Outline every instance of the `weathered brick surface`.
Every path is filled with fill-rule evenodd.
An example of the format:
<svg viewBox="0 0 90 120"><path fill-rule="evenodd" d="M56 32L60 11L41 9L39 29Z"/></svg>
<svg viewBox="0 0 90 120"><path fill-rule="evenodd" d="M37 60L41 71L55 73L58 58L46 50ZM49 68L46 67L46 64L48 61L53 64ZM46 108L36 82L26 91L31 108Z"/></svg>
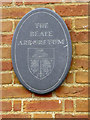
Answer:
<svg viewBox="0 0 90 120"><path fill-rule="evenodd" d="M77 72L76 75L76 82L79 83L88 83L89 82L88 79L88 72Z"/></svg>
<svg viewBox="0 0 90 120"><path fill-rule="evenodd" d="M77 100L76 103L76 111L79 112L88 112L88 100Z"/></svg>
<svg viewBox="0 0 90 120"><path fill-rule="evenodd" d="M90 1L88 0L65 0L65 2L78 2L76 3L80 2L83 3L81 2L85 3Z"/></svg>
<svg viewBox="0 0 90 120"><path fill-rule="evenodd" d="M79 86L80 87L76 86L78 87L74 86L70 87L64 86L62 86L57 89L56 90L56 95L59 97L88 97L88 87L86 86L83 87Z"/></svg>
<svg viewBox="0 0 90 120"><path fill-rule="evenodd" d="M51 1L45 0L44 1L38 0L40 1L34 0L36 1L30 0L24 0L24 4L27 5L35 5L35 4L39 5L49 3L53 3L55 1Z"/></svg>
<svg viewBox="0 0 90 120"><path fill-rule="evenodd" d="M69 30L73 29L72 28L72 20L70 19L66 19L65 22Z"/></svg>
<svg viewBox="0 0 90 120"><path fill-rule="evenodd" d="M75 2L89 2L89 0L75 0Z"/></svg>
<svg viewBox="0 0 90 120"><path fill-rule="evenodd" d="M24 2L15 2L15 4L19 6L24 4L22 3Z"/></svg>
<svg viewBox="0 0 90 120"><path fill-rule="evenodd" d="M55 6L55 11L61 16L77 16L88 15L88 5L65 5L67 6L63 5L59 5Z"/></svg>
<svg viewBox="0 0 90 120"><path fill-rule="evenodd" d="M31 10L31 8L3 8L2 11L2 18L22 18L25 14Z"/></svg>
<svg viewBox="0 0 90 120"><path fill-rule="evenodd" d="M13 69L12 62L13 61L3 61L1 62L0 63L1 65L2 63L2 71L9 71Z"/></svg>
<svg viewBox="0 0 90 120"><path fill-rule="evenodd" d="M88 42L88 32L75 32L73 31L70 33L72 42Z"/></svg>
<svg viewBox="0 0 90 120"><path fill-rule="evenodd" d="M16 100L14 101L13 110L16 111L21 111L21 101L20 100Z"/></svg>
<svg viewBox="0 0 90 120"><path fill-rule="evenodd" d="M0 47L0 51L3 51L1 52L0 53L0 58L11 58L11 48L9 47L5 48L5 47L1 48Z"/></svg>
<svg viewBox="0 0 90 120"><path fill-rule="evenodd" d="M79 44L75 46L76 52L75 50L76 54L77 55L86 55L90 54L88 51L88 47L90 46L89 44Z"/></svg>
<svg viewBox="0 0 90 120"><path fill-rule="evenodd" d="M73 83L73 73L68 73L67 77L65 78L65 82L68 83Z"/></svg>
<svg viewBox="0 0 90 120"><path fill-rule="evenodd" d="M0 1L0 6L11 6L12 4L12 0L5 1L5 0L4 1Z"/></svg>
<svg viewBox="0 0 90 120"><path fill-rule="evenodd" d="M24 4L27 5L40 5L45 4L56 3L60 2L59 3L63 1L61 0L57 0L59 1L56 0L52 0L54 1L50 0L52 1L48 0L43 0L45 1L39 0L40 1L34 0L36 1L30 0L24 0Z"/></svg>
<svg viewBox="0 0 90 120"><path fill-rule="evenodd" d="M11 84L12 82L12 74L10 73L2 73L4 74L0 74L0 85L1 83L4 84Z"/></svg>
<svg viewBox="0 0 90 120"><path fill-rule="evenodd" d="M13 73L14 84L20 84L20 83L15 73Z"/></svg>
<svg viewBox="0 0 90 120"><path fill-rule="evenodd" d="M20 98L31 97L31 92L27 90L23 87L3 87L2 90L2 98Z"/></svg>
<svg viewBox="0 0 90 120"><path fill-rule="evenodd" d="M82 115L84 114L79 115L75 115L67 114L69 115L65 114L65 115L60 114L56 114L55 117L58 118L88 118L88 115Z"/></svg>
<svg viewBox="0 0 90 120"><path fill-rule="evenodd" d="M62 103L59 103L59 100L41 100L39 101L29 101L31 102L25 101L24 104L24 111L28 112L29 111L61 111L62 109Z"/></svg>
<svg viewBox="0 0 90 120"><path fill-rule="evenodd" d="M17 114L5 114L7 115L3 114L2 117L3 118L31 118L31 115L27 114L29 113L24 114L20 113L22 114L19 113Z"/></svg>
<svg viewBox="0 0 90 120"><path fill-rule="evenodd" d="M13 35L12 34L6 35L5 34L0 36L2 36L2 42L0 38L0 45L1 43L4 44L11 44L12 42Z"/></svg>
<svg viewBox="0 0 90 120"><path fill-rule="evenodd" d="M12 102L10 101L0 101L2 105L2 110L0 107L0 111L6 112L7 111L11 111L12 109Z"/></svg>
<svg viewBox="0 0 90 120"><path fill-rule="evenodd" d="M15 0L15 4L19 6L22 5L23 5L23 0Z"/></svg>
<svg viewBox="0 0 90 120"><path fill-rule="evenodd" d="M78 29L88 29L88 18L79 18L75 19L75 28Z"/></svg>
<svg viewBox="0 0 90 120"><path fill-rule="evenodd" d="M34 94L35 97L52 97L52 93L48 93L48 94L41 95L37 94Z"/></svg>
<svg viewBox="0 0 90 120"><path fill-rule="evenodd" d="M15 24L14 29L16 28L16 27L19 22L20 21L14 21L14 26Z"/></svg>
<svg viewBox="0 0 90 120"><path fill-rule="evenodd" d="M4 21L0 24L2 24L2 27L1 26L0 28L2 28L2 33L3 32L11 32L13 27L12 21ZM1 31L1 30L0 29L0 31Z"/></svg>
<svg viewBox="0 0 90 120"><path fill-rule="evenodd" d="M74 108L73 100L65 100L65 111L68 112L73 112Z"/></svg>
<svg viewBox="0 0 90 120"><path fill-rule="evenodd" d="M72 67L71 65L72 69L82 69L80 68L87 70L88 68L88 58L74 58L72 61Z"/></svg>
<svg viewBox="0 0 90 120"><path fill-rule="evenodd" d="M34 118L52 118L52 114L34 114Z"/></svg>

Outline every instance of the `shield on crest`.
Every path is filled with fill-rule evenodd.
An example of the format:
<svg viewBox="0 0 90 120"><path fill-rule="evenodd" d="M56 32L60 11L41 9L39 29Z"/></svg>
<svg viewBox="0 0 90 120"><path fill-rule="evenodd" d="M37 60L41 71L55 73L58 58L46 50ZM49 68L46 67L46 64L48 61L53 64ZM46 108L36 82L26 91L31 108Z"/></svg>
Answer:
<svg viewBox="0 0 90 120"><path fill-rule="evenodd" d="M54 48L28 48L28 53L27 51L28 55L27 59L28 63L28 68L31 74L38 79L41 80L48 76L52 71L54 67L55 59L55 52Z"/></svg>

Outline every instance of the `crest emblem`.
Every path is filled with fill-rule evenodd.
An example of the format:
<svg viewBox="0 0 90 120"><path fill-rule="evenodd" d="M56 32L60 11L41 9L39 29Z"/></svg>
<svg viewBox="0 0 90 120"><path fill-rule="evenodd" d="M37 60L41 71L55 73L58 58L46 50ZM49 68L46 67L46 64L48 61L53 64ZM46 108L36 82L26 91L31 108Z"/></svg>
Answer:
<svg viewBox="0 0 90 120"><path fill-rule="evenodd" d="M54 48L28 48L28 55L27 59L28 63L28 68L31 74L38 79L42 80L43 79L49 75L52 71L54 67L55 57L55 52Z"/></svg>

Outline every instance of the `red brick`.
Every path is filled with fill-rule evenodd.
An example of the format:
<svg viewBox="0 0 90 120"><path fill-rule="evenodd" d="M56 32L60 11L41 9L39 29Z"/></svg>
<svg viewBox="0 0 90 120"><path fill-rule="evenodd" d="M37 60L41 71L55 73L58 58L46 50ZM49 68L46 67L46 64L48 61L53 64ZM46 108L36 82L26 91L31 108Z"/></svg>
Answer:
<svg viewBox="0 0 90 120"><path fill-rule="evenodd" d="M22 5L23 5L23 0L15 0L15 4L19 6Z"/></svg>
<svg viewBox="0 0 90 120"><path fill-rule="evenodd" d="M90 104L90 99L88 99L88 112L90 112L90 107L89 102ZM88 89L88 93L90 93L89 91ZM89 117L90 119L90 114ZM89 89L90 89L90 88L89 87Z"/></svg>
<svg viewBox="0 0 90 120"><path fill-rule="evenodd" d="M88 70L90 67L90 58L88 56Z"/></svg>
<svg viewBox="0 0 90 120"><path fill-rule="evenodd" d="M72 42L88 42L88 32L73 32L73 31L70 33Z"/></svg>
<svg viewBox="0 0 90 120"><path fill-rule="evenodd" d="M0 113L2 110L2 101L0 101ZM1 99L1 95L0 97Z"/></svg>
<svg viewBox="0 0 90 120"><path fill-rule="evenodd" d="M82 69L80 68L85 69L87 70L88 68L88 58L74 58L72 62L72 67L71 65L72 69Z"/></svg>
<svg viewBox="0 0 90 120"><path fill-rule="evenodd" d="M59 104L59 100L40 100L38 101L33 101L27 102L29 101L24 101L24 110L25 112L34 111L61 111L62 109L62 103Z"/></svg>
<svg viewBox="0 0 90 120"><path fill-rule="evenodd" d="M89 95L90 91L90 86L88 86L88 97L90 97L90 93ZM89 102L90 102L90 101L89 100Z"/></svg>
<svg viewBox="0 0 90 120"><path fill-rule="evenodd" d="M75 2L89 2L89 0L75 0Z"/></svg>
<svg viewBox="0 0 90 120"><path fill-rule="evenodd" d="M13 35L12 34L8 35L1 35L2 37L2 42L0 38L0 44L11 44L12 42Z"/></svg>
<svg viewBox="0 0 90 120"><path fill-rule="evenodd" d="M19 22L20 21L14 21L14 25L15 23L14 29L15 29L17 25Z"/></svg>
<svg viewBox="0 0 90 120"><path fill-rule="evenodd" d="M76 86L78 87L74 86L70 87L65 86L61 86L57 89L56 90L56 95L59 97L88 97L88 87L87 86L81 87L83 86Z"/></svg>
<svg viewBox="0 0 90 120"><path fill-rule="evenodd" d="M12 0L6 0L8 1L3 0L5 1L0 1L0 6L11 6L12 4Z"/></svg>
<svg viewBox="0 0 90 120"><path fill-rule="evenodd" d="M2 110L0 107L0 111L4 111L3 112L7 111L11 111L12 109L12 105L11 101L1 101L2 106Z"/></svg>
<svg viewBox="0 0 90 120"><path fill-rule="evenodd" d="M35 97L52 97L52 93L48 93L48 94L41 95L37 94L34 94Z"/></svg>
<svg viewBox="0 0 90 120"><path fill-rule="evenodd" d="M23 5L23 2L15 2L15 4L19 6Z"/></svg>
<svg viewBox="0 0 90 120"><path fill-rule="evenodd" d="M12 31L12 27L13 27L12 21L4 21L0 24L2 24L2 27L0 27L1 28L3 29L0 29L0 31L5 32L11 32Z"/></svg>
<svg viewBox="0 0 90 120"><path fill-rule="evenodd" d="M88 5L58 5L56 6L55 7L55 11L61 16L83 16L88 15Z"/></svg>
<svg viewBox="0 0 90 120"><path fill-rule="evenodd" d="M12 74L10 73L2 73L4 74L0 74L0 85L1 83L4 84L11 84L12 82Z"/></svg>
<svg viewBox="0 0 90 120"><path fill-rule="evenodd" d="M11 48L9 47L7 48L3 47L5 48L0 48L0 52L1 50L0 54L0 58L11 58Z"/></svg>
<svg viewBox="0 0 90 120"><path fill-rule="evenodd" d="M88 49L88 48L90 45L90 44L77 44L76 46L75 44L75 49L76 55L88 55L89 54Z"/></svg>
<svg viewBox="0 0 90 120"><path fill-rule="evenodd" d="M65 0L65 4L67 2L72 2L72 0Z"/></svg>
<svg viewBox="0 0 90 120"><path fill-rule="evenodd" d="M88 29L88 18L79 18L75 19L75 28L78 29Z"/></svg>
<svg viewBox="0 0 90 120"><path fill-rule="evenodd" d="M2 63L2 71L12 70L13 69L12 62L10 61L4 61L0 62L0 67Z"/></svg>
<svg viewBox="0 0 90 120"><path fill-rule="evenodd" d="M15 100L13 106L13 110L16 111L21 111L21 101L19 100Z"/></svg>
<svg viewBox="0 0 90 120"><path fill-rule="evenodd" d="M66 19L65 22L69 30L73 29L72 28L72 20L70 19Z"/></svg>
<svg viewBox="0 0 90 120"><path fill-rule="evenodd" d="M31 92L26 89L23 87L3 87L2 90L2 98L22 98L31 97Z"/></svg>
<svg viewBox="0 0 90 120"><path fill-rule="evenodd" d="M88 54L90 57L90 42L88 45Z"/></svg>
<svg viewBox="0 0 90 120"><path fill-rule="evenodd" d="M73 112L74 108L73 100L65 100L65 111L68 112Z"/></svg>
<svg viewBox="0 0 90 120"><path fill-rule="evenodd" d="M34 114L34 118L52 118L52 115L50 114Z"/></svg>
<svg viewBox="0 0 90 120"><path fill-rule="evenodd" d="M31 115L28 113L23 113L25 114L19 113L17 114L2 114L2 118L31 118Z"/></svg>
<svg viewBox="0 0 90 120"><path fill-rule="evenodd" d="M79 112L88 112L88 100L77 100L76 103L76 111Z"/></svg>
<svg viewBox="0 0 90 120"><path fill-rule="evenodd" d="M68 83L73 83L73 73L68 73L67 77L65 78L65 82Z"/></svg>
<svg viewBox="0 0 90 120"><path fill-rule="evenodd" d="M51 10L52 10L52 7L50 6L43 6L43 8L47 8ZM36 4L35 9L39 7L37 6Z"/></svg>
<svg viewBox="0 0 90 120"><path fill-rule="evenodd" d="M35 2L32 0L25 0L24 4L27 5L38 5L45 4L43 5L50 3L48 4L53 3L55 3L59 2L59 3L63 1L61 0L56 1L58 0L54 1L56 0L53 1L47 0L42 1L42 0L37 1L39 0L35 0Z"/></svg>
<svg viewBox="0 0 90 120"><path fill-rule="evenodd" d="M77 72L76 75L76 82L79 83L88 83L89 82L88 79L88 72Z"/></svg>
<svg viewBox="0 0 90 120"><path fill-rule="evenodd" d="M15 84L20 84L20 83L15 73L13 73L14 83Z"/></svg>
<svg viewBox="0 0 90 120"><path fill-rule="evenodd" d="M82 115L84 114L79 115L75 115L67 114L61 115L63 114L56 114L55 117L56 118L88 118L88 115ZM73 120L74 119L72 119L72 120Z"/></svg>
<svg viewBox="0 0 90 120"><path fill-rule="evenodd" d="M27 5L35 5L46 4L50 2L35 2L31 1L33 2L28 2L28 0L25 0L24 4Z"/></svg>
<svg viewBox="0 0 90 120"><path fill-rule="evenodd" d="M30 8L17 8L13 7L15 8L3 8L2 11L2 18L21 18L32 9Z"/></svg>

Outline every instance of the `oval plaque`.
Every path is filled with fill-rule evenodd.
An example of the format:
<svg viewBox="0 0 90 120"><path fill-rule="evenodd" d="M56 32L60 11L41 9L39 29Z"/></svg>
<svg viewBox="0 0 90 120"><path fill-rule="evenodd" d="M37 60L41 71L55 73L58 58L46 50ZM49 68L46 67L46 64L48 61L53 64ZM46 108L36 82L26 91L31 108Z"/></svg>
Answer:
<svg viewBox="0 0 90 120"><path fill-rule="evenodd" d="M72 50L71 41L70 37L69 32L66 25L60 16L51 10L50 10L46 8L39 8L34 10L33 10L26 14L21 20L17 26L13 37L12 46L12 61L14 69L15 72L18 78L21 83L25 87L29 90L36 93L40 94L44 94L52 91L58 87L64 80L69 70L71 62Z"/></svg>

